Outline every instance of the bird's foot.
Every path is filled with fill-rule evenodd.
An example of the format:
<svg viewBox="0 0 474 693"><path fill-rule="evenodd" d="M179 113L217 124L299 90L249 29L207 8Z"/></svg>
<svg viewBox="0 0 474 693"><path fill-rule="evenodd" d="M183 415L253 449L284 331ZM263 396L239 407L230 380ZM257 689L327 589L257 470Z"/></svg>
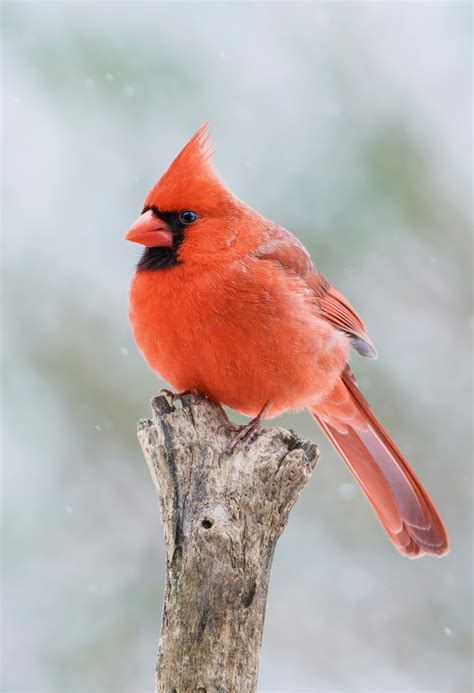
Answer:
<svg viewBox="0 0 474 693"><path fill-rule="evenodd" d="M196 395L200 394L195 389L182 391L177 393L165 388L160 389L160 394L163 394L170 399L173 405L176 401L180 401L182 403L183 396L190 394Z"/></svg>
<svg viewBox="0 0 474 693"><path fill-rule="evenodd" d="M258 433L265 418L265 416L271 404L267 402L257 416L248 423L244 425L240 425L230 424L230 428L236 434L224 452L227 454L232 453L237 445L242 441L244 441L244 450L248 450Z"/></svg>

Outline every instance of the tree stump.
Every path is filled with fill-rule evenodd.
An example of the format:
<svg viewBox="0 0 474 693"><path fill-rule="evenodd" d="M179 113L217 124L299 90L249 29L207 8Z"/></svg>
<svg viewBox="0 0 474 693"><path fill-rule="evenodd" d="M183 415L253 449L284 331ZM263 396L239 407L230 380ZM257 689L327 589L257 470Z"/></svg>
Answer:
<svg viewBox="0 0 474 693"><path fill-rule="evenodd" d="M155 690L161 693L180 693L191 691L202 693L250 693L256 691L261 643L271 565L276 542L286 524L290 510L309 478L319 456L318 446L309 441L304 441L294 433L278 428L262 429L248 446L240 442L231 453L226 452L236 432L220 406L198 395L188 394L181 398L181 407L171 406L163 395L152 399L153 419L139 421L138 436L158 493L166 546L166 582L161 634L156 665Z"/></svg>

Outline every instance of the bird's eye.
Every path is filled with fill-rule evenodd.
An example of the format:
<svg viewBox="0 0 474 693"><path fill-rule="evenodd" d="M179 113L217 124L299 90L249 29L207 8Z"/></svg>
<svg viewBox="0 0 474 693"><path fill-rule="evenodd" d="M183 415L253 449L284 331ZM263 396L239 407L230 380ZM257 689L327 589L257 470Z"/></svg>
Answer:
<svg viewBox="0 0 474 693"><path fill-rule="evenodd" d="M194 212L190 210L184 210L186 211L182 211L179 215L179 218L180 222L186 225L193 223L197 218L197 214Z"/></svg>

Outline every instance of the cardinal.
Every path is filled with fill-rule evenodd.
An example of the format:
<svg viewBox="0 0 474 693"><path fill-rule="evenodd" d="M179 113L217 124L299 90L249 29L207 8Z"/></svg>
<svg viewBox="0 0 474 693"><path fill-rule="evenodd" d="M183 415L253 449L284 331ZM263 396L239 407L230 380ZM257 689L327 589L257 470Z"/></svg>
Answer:
<svg viewBox="0 0 474 693"><path fill-rule="evenodd" d="M446 529L431 500L405 458L374 415L359 388L348 364L351 348L363 357L376 358L376 351L358 314L343 295L317 270L304 246L288 231L260 215L236 197L221 180L211 163L212 151L207 123L193 136L148 194L140 217L128 230L125 239L145 246L131 282L129 316L136 343L152 370L179 392L196 391L253 419L238 433L237 440L253 433L265 418L274 417L286 411L307 408L353 474L394 546L404 555L412 558L428 554L442 556L449 550Z"/></svg>

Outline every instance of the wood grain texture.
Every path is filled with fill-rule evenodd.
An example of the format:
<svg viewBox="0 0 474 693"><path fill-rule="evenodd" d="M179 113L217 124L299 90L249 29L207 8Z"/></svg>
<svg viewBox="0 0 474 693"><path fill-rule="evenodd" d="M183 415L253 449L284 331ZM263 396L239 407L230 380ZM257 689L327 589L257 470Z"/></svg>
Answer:
<svg viewBox="0 0 474 693"><path fill-rule="evenodd" d="M225 452L236 433L221 407L199 396L190 394L181 398L182 406L171 406L165 397L157 397L152 402L153 419L139 422L138 436L158 492L165 536L167 560L164 608L155 682L157 692L180 693L185 691L250 693L256 691L260 650L271 565L276 542L287 522L289 513L301 490L308 480L319 456L318 448L314 443L300 439L296 434L279 428L262 429L250 445L239 444L232 453Z"/></svg>

